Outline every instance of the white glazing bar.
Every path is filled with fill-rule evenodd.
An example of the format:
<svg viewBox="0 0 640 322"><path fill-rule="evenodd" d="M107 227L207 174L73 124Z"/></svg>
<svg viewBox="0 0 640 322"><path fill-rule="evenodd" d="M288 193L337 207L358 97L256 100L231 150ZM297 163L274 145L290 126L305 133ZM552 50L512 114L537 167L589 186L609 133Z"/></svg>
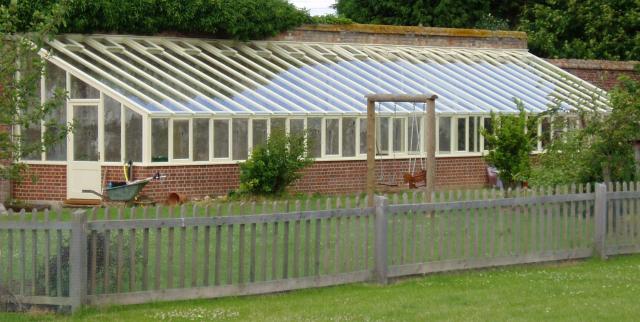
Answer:
<svg viewBox="0 0 640 322"><path fill-rule="evenodd" d="M302 50L307 54L309 59L315 59L315 62L319 64L318 66L322 66L322 69L332 75L333 82L337 80L337 79L346 80L349 85L363 89L362 95L370 94L378 92L379 93L386 93L390 91L383 88L355 74L325 57L316 50L305 44L302 46ZM331 65L340 70L340 72L327 67L323 64ZM392 110L385 107L383 107L386 112L393 112ZM348 75L357 80L357 82L351 79L344 75ZM396 89L397 94L402 92L400 90ZM364 86L363 84L368 84L369 88Z"/></svg>
<svg viewBox="0 0 640 322"><path fill-rule="evenodd" d="M321 74L314 67L291 55L288 52L277 45L272 45L270 48L274 53L271 59L276 61L290 69L292 76L301 81L312 82L314 86L318 88L319 91L326 92L331 92L327 94L332 96L338 101L340 96L344 102L348 102L354 106L360 106L364 103L360 100L356 99L356 97L360 98L362 95L358 92L340 82L332 82L332 86L323 81L319 78L317 74ZM297 67L293 64L290 61L298 65L309 67L306 71L302 71L303 67ZM298 73L303 74L304 78L295 74L294 70L298 70ZM362 113L364 109L357 109L357 112ZM346 93L351 93L351 95L347 95ZM282 58L277 55L283 56Z"/></svg>
<svg viewBox="0 0 640 322"><path fill-rule="evenodd" d="M185 113L191 113L191 110L185 106L184 106L173 99L165 95L160 91L153 87L145 83L123 70L111 63L107 61L103 58L95 54L88 50L84 50L83 53L107 67L112 71L117 73L123 76L137 85L152 93L160 98L167 100L177 107ZM179 111L176 111L170 110L175 113L179 113Z"/></svg>
<svg viewBox="0 0 640 322"><path fill-rule="evenodd" d="M439 63L430 63L416 59L414 56L415 52L413 53L403 53L404 57L411 61L417 62L417 66L428 74L437 75L442 84L454 88L457 95L466 97L475 102L481 102L477 106L486 108L482 112L499 111L512 112L516 110L512 104L507 105L490 97L487 96L473 88L470 88L465 82L455 78L450 75L446 71L439 68ZM425 57L433 62L434 61L426 56ZM417 52L421 54L423 52Z"/></svg>
<svg viewBox="0 0 640 322"><path fill-rule="evenodd" d="M97 73L101 75L110 81L138 96L139 97L152 103L161 109L168 113L172 114L175 113L154 99L151 98L128 85L104 70L88 62L71 52L63 48L62 44L55 40L49 43L53 48L62 52L71 58ZM147 113L154 113L146 109L145 109L135 102L131 102L131 105L143 110ZM67 63L67 70L74 70L80 72L71 63ZM122 95L113 95L119 97Z"/></svg>
<svg viewBox="0 0 640 322"><path fill-rule="evenodd" d="M220 54L210 44L203 42L201 45L204 50L210 54L225 62L225 65L207 54L200 55L209 62L223 69L237 77L254 86L257 88L264 88L266 92L268 92L276 98L290 106L281 106L278 104L274 103L273 107L276 107L286 114L294 114L295 110L291 109L296 109L300 112L306 112L305 108L295 103L273 91L268 89L268 84L260 84L253 79L232 68L233 67L243 70L248 74L258 78L256 73L246 68L240 64L234 61L230 58ZM254 90L255 95L264 96ZM246 88L246 86L241 84L239 85ZM277 110L272 112L277 113Z"/></svg>
<svg viewBox="0 0 640 322"><path fill-rule="evenodd" d="M194 94L202 96L205 99L211 104L224 111L230 114L234 112L218 102L214 100L210 99L208 95L213 95L217 97L226 97L216 92L213 92L209 87L201 83L196 79L184 73L172 65L145 50L144 47L137 43L132 41L127 43L136 53L144 57L157 63L167 70L172 72L179 76L182 80L175 79L176 82L180 82L182 87L190 89ZM189 82L196 85L200 88L209 92L209 94L205 94L185 82ZM141 59L136 60L145 63L145 66L154 66ZM125 52L129 55L135 55L129 50L125 49ZM240 108L246 110L249 114L250 111L238 104Z"/></svg>
<svg viewBox="0 0 640 322"><path fill-rule="evenodd" d="M454 109L453 112L478 112L478 109L483 106L487 110L483 112L491 110L493 106L484 101L480 100L457 87L452 87L443 82L438 82L437 76L431 73L420 66L423 62L417 59L410 53L401 50L398 56L402 61L416 68L410 70L403 65L392 61L392 63L403 69L405 71L425 80L429 80L430 84L436 88L434 92L445 97L454 104L460 108L458 109ZM370 55L374 55L382 59L385 58L374 50L366 50ZM450 98L452 97L464 102L470 106L476 108L468 108L463 106L453 99ZM442 102L437 105L439 110L443 104Z"/></svg>
<svg viewBox="0 0 640 322"><path fill-rule="evenodd" d="M600 89L589 83L580 79L573 75L539 58L532 55L528 55L529 61L537 67L536 70L545 73L551 77L550 81L557 85L561 86L571 93L580 96L585 102L592 103L594 98L583 92L590 88L592 93L596 94L595 103L600 106L601 111L607 111L611 109L607 98L608 94ZM568 81L572 81L573 86L568 85L559 79L561 77ZM515 57L511 60L518 61Z"/></svg>
<svg viewBox="0 0 640 322"><path fill-rule="evenodd" d="M473 98L465 94L461 95L454 92L454 89L448 89L436 82L432 81L434 76L425 72L417 66L413 69L409 69L402 65L388 59L374 50L363 50L370 55L369 56L378 60L394 66L403 72L413 76L417 79L421 79L429 85L417 85L423 88L429 86L426 92L431 92L439 94L438 101L439 99L438 109L442 111L443 109L447 110L442 112L465 113L477 111L478 110L467 107L450 98L455 97L471 106L483 105L484 103ZM386 66L382 65L382 67L388 70L396 77L402 77L406 78L409 76L400 73ZM416 74L421 71L423 75Z"/></svg>
<svg viewBox="0 0 640 322"><path fill-rule="evenodd" d="M539 63L540 59L532 55L523 55L519 53L513 53L510 55L505 55L505 58L514 63L524 68L552 84L556 85L556 90L564 94L566 96L559 99L572 99L577 102L584 104L584 103L591 104L592 98L587 94L577 90L578 84L571 82L570 83L576 86L569 85L560 78L563 77L569 82L568 75L561 74L563 71L550 70ZM608 111L609 107L606 100L604 102L596 100L596 103ZM522 59L526 59L529 63L524 63ZM602 96L599 97L601 100Z"/></svg>
<svg viewBox="0 0 640 322"><path fill-rule="evenodd" d="M547 109L546 108L543 102L549 99L530 91L529 88L522 87L519 83L508 80L503 77L503 75L486 68L479 63L473 61L462 53L457 53L456 58L464 64L458 66L462 69L478 78L482 79L485 82L489 83L505 92L506 95L510 95L512 97L516 97L525 103L525 107L534 112L541 112Z"/></svg>
<svg viewBox="0 0 640 322"><path fill-rule="evenodd" d="M517 111L514 101L510 98L505 97L506 93L462 70L457 66L444 59L438 54L434 53L430 53L427 57L432 60L436 61L438 63L431 67L439 70L447 76L450 81L462 85L461 89L472 90L475 94L473 95L486 100L496 107L502 106L502 110L505 112L510 112ZM450 58L456 59L453 55ZM488 90L490 87L491 91Z"/></svg>
<svg viewBox="0 0 640 322"><path fill-rule="evenodd" d="M320 94L326 92L315 86L313 79L302 79L290 72L278 66L270 61L276 59L283 61L273 55L268 59L263 58L254 53L251 53L252 49L244 45L239 51L249 54L257 61L259 61L267 65L281 73L287 73L297 81L301 83L304 83L311 87L314 92L311 92L288 80L280 78L290 86L301 92L302 92L316 101L328 106L336 112L359 112L359 110L353 106L333 96L331 101L326 100L319 96ZM273 77L281 77L281 76L268 70L260 65L249 60L246 60L246 63L269 74ZM343 109L336 107L331 107L332 103L339 103ZM291 66L291 68L297 68L292 66ZM324 112L330 112L329 110Z"/></svg>
<svg viewBox="0 0 640 322"><path fill-rule="evenodd" d="M515 77L500 67L508 68L511 66L506 66L493 59L491 53L487 52L477 53L472 50L460 49L460 59L475 65L478 73L486 73L494 77L501 82L500 84L511 85L518 90L526 93L531 96L534 101L539 102L549 101L550 99L547 93L545 93L535 86L536 82L529 77L531 76L523 74L519 71L512 69L511 70L519 76ZM480 62L474 62L472 58L469 58L475 56L479 57ZM490 68L484 64L488 64L496 68ZM544 108L540 108L545 111L547 106L543 104Z"/></svg>
<svg viewBox="0 0 640 322"><path fill-rule="evenodd" d="M182 67L214 84L211 87L217 87L239 97L240 97L258 110L271 115L273 112L249 98L235 89L228 86L194 67L176 56L172 53L165 51L164 56ZM208 66L194 57L185 54L182 58L186 58L187 61L209 71L214 75L221 78L227 78L227 76ZM255 113L255 111L248 109L234 100L232 96L229 99L230 104L241 107L243 110L247 110L251 113ZM269 101L272 104L276 104ZM210 90L214 91L213 88Z"/></svg>
<svg viewBox="0 0 640 322"><path fill-rule="evenodd" d="M174 86L179 85L172 77L152 66L144 64L143 65L151 69L152 71L165 77L170 81L175 83L170 85L155 76L150 74L146 71L141 69L117 55L95 46L95 44L88 39L87 44L104 55L110 58L115 62L132 72L129 74L138 79L141 79L135 76L139 76L147 80L155 86L151 87L162 89L161 93L171 93L172 97L164 95L168 98L177 97L193 105L198 107L203 110L195 110L186 105L187 111L194 113L210 111L208 112L211 113L210 109L183 93L177 90ZM132 58L131 54L126 51L120 54ZM140 62L138 58L134 56L134 60ZM178 102L175 98L174 101Z"/></svg>

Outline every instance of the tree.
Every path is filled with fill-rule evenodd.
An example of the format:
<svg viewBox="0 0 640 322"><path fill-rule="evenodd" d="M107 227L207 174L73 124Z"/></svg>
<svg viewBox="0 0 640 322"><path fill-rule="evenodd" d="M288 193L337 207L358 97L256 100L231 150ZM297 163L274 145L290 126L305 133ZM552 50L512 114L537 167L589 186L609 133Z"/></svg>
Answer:
<svg viewBox="0 0 640 322"><path fill-rule="evenodd" d="M273 131L268 138L266 143L256 146L253 150L249 158L246 162L240 163L240 193L251 193L261 195L277 195L283 193L288 186L301 177L300 170L308 166L312 163L312 159L308 155L308 147L305 134L300 136L287 134L282 131Z"/></svg>
<svg viewBox="0 0 640 322"><path fill-rule="evenodd" d="M59 31L67 33L106 33L153 34L163 33L247 40L265 38L276 34L309 21L308 13L297 8L285 0L210 0L188 1L160 0L75 0L69 2L65 17L67 24ZM35 11L47 11L61 0L20 0L17 14L21 17L31 17ZM20 31L29 28L27 23L17 25Z"/></svg>
<svg viewBox="0 0 640 322"><path fill-rule="evenodd" d="M0 124L5 128L0 133L0 179L21 181L26 165L20 161L30 155L40 153L46 148L65 138L70 128L67 124L58 124L54 117L50 117L55 110L61 106L66 97L64 89L57 89L52 97L43 103L40 96L40 81L45 72L44 68L45 64L39 53L47 39L53 35L63 23L64 4L56 4L46 12L35 11L28 21L21 20L15 5L0 6L0 97ZM41 120L49 120L45 125L47 130L41 135ZM24 32L19 32L18 26L22 26ZM18 127L21 131L17 132Z"/></svg>
<svg viewBox="0 0 640 322"><path fill-rule="evenodd" d="M500 0L440 0L436 1L420 0L374 0L338 0L336 6L338 13L359 23L366 23L400 25L418 25L440 27L498 29L517 29L527 32L529 37L529 46L534 54L549 58L569 58L627 60L640 60L640 6L637 0L520 0L516 1Z"/></svg>
<svg viewBox="0 0 640 322"><path fill-rule="evenodd" d="M624 76L620 80L620 84L610 93L612 110L607 112L584 109L578 114L581 126L565 132L551 144L541 156L538 165L532 170L532 183L539 185L548 185L597 182L624 181L636 180L640 177L637 171L632 142L640 138L640 83ZM557 126L564 126L561 122Z"/></svg>
<svg viewBox="0 0 640 322"><path fill-rule="evenodd" d="M535 4L526 8L522 15L520 29L527 32L529 36L529 46L532 52L538 55L551 58L574 58L620 60L640 60L640 6L637 0L586 0L582 1L568 0L558 0Z"/></svg>
<svg viewBox="0 0 640 322"><path fill-rule="evenodd" d="M529 177L531 169L531 163L530 156L537 142L537 124L538 116L531 115L527 115L521 102L516 100L519 111L517 115L502 114L498 115L492 113L491 118L491 126L481 130L484 137L485 145L492 147L485 158L488 163L497 168L500 177L506 188L514 188L517 183L527 181Z"/></svg>
<svg viewBox="0 0 640 322"><path fill-rule="evenodd" d="M440 27L471 28L477 27L498 26L502 28L515 28L519 20L521 13L526 5L533 3L540 2L541 0L528 1L524 0L517 1L497 0L440 0L436 1L422 0L378 0L374 1L362 0L337 0L336 7L338 13L359 23L389 24L396 25L418 25ZM494 20L490 25L487 20Z"/></svg>

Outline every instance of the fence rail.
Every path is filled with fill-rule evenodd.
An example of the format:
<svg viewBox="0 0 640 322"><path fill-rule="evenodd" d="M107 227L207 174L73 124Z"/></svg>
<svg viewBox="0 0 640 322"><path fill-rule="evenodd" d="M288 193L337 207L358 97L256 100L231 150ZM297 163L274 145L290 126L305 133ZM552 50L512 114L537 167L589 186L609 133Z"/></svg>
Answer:
<svg viewBox="0 0 640 322"><path fill-rule="evenodd" d="M134 209L112 208L101 211L77 211L69 218L60 212L29 213L22 211L16 217L0 218L0 284L18 303L69 306L74 310L83 305L129 304L163 300L175 300L265 293L366 281L386 282L389 278L454 270L583 258L595 255L602 256L640 252L640 185L623 183L605 186L575 185L535 190L439 192L429 198L421 193L376 197L376 207L365 208L366 201L360 197L297 202L283 204L249 203L237 212L231 205L223 212L220 206L208 207L154 208Z"/></svg>

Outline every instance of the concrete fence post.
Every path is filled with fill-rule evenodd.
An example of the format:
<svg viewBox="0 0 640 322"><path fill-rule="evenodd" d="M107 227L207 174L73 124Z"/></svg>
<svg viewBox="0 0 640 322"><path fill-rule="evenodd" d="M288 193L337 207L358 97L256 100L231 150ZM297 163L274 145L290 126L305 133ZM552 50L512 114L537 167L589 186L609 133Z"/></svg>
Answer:
<svg viewBox="0 0 640 322"><path fill-rule="evenodd" d="M87 287L87 235L86 231L87 221L87 215L85 210L78 210L73 213L69 256L69 265L70 269L69 274L69 295L72 303L71 308L72 312L77 311L82 305L86 303Z"/></svg>
<svg viewBox="0 0 640 322"><path fill-rule="evenodd" d="M383 284L387 284L387 273L388 269L387 262L387 225L388 227L387 215L388 199L383 196L375 196L375 244L374 242L375 249L375 260L374 277L377 282Z"/></svg>
<svg viewBox="0 0 640 322"><path fill-rule="evenodd" d="M607 208L607 186L602 183L597 183L595 190L595 204L594 208L595 224L595 238L594 243L596 253L600 258L605 259L607 258L606 250Z"/></svg>

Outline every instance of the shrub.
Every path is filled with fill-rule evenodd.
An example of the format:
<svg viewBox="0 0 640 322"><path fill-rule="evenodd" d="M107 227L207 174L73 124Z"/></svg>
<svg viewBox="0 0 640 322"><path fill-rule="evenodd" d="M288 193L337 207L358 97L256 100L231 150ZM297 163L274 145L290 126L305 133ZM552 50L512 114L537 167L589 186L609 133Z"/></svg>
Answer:
<svg viewBox="0 0 640 322"><path fill-rule="evenodd" d="M538 116L527 115L521 102L516 101L520 113L516 115L499 115L491 114L491 127L482 129L482 135L484 136L485 144L492 148L485 157L486 161L498 169L500 177L506 188L514 188L517 183L526 181L529 177L531 169L531 165L530 156L537 141L536 132Z"/></svg>
<svg viewBox="0 0 640 322"><path fill-rule="evenodd" d="M284 192L287 187L301 176L300 171L312 163L312 159L307 156L308 149L307 144L306 135L299 136L286 134L281 131L274 131L268 138L265 144L255 146L249 158L246 162L240 163L240 193L249 193L261 195L280 194Z"/></svg>

